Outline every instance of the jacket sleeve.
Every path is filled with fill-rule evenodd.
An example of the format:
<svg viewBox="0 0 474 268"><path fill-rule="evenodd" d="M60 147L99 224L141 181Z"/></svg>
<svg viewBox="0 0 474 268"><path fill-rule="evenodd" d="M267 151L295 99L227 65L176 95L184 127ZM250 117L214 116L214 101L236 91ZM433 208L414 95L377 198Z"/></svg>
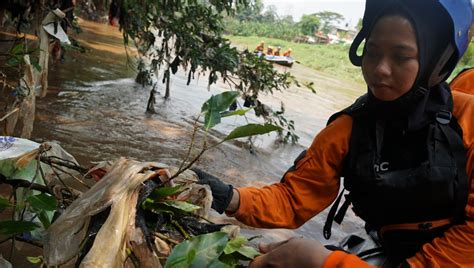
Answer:
<svg viewBox="0 0 474 268"><path fill-rule="evenodd" d="M364 268L375 267L371 265L370 265L359 258L355 255L346 253L342 251L334 251L327 257L323 264L323 268L353 268L355 267L360 268Z"/></svg>
<svg viewBox="0 0 474 268"><path fill-rule="evenodd" d="M431 243L425 244L420 252L408 260L411 267L474 267L474 169L474 96L462 93L453 92L454 102L454 114L463 130L463 140L464 144L467 149L467 167L466 165L467 176L469 180L468 185L470 187L467 204L465 209L466 217L465 223L453 226L445 232L444 236L434 239Z"/></svg>
<svg viewBox="0 0 474 268"><path fill-rule="evenodd" d="M295 169L286 173L282 182L267 186L260 189L249 187L237 189L240 195L240 207L233 216L240 221L251 226L263 228L297 228L330 205L338 194L340 179L339 175L341 171L343 160L348 151L352 124L352 118L346 115L342 115L321 131L315 138L311 146L304 157L296 163Z"/></svg>

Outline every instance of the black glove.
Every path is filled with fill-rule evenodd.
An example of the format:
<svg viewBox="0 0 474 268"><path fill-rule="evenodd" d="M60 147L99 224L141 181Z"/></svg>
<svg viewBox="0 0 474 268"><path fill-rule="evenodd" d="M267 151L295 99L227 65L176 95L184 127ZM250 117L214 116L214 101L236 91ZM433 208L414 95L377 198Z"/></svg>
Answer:
<svg viewBox="0 0 474 268"><path fill-rule="evenodd" d="M190 169L195 172L199 179L198 184L206 184L210 186L212 192L213 198L212 206L211 207L219 213L222 214L227 208L232 199L233 195L233 185L223 183L220 179L205 172L196 168Z"/></svg>

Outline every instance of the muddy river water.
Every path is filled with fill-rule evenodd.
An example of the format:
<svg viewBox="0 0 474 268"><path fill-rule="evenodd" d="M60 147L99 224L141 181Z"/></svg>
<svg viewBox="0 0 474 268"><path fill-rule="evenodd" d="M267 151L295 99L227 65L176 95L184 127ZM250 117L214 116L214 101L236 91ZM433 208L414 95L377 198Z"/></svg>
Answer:
<svg viewBox="0 0 474 268"><path fill-rule="evenodd" d="M206 77L199 77L186 87L186 75L179 72L171 79L171 97L166 101L158 94L155 114L144 113L150 91L136 84L133 79L135 73L128 67L120 33L114 27L82 21L83 33L75 37L88 49L87 53L66 52L66 62L53 65L50 71L50 95L38 100L33 140L57 142L83 165L88 166L94 161L115 159L122 156L144 161L157 161L178 165L185 155L190 142L194 118L199 114L202 103L212 95L229 89L222 84L212 85L208 90ZM282 175L301 151L311 144L313 138L324 126L329 116L353 102L364 90L363 85L340 80L296 64L289 71L302 82L314 82L316 94L305 88L292 87L288 90L264 97L264 103L275 109L279 109L280 103L284 102L287 118L295 121L296 133L301 137L297 145L275 144L275 135L266 135L256 139L255 144L258 149L253 155L244 141L225 143L205 154L197 165L207 171L236 186L261 186L279 181ZM325 211L297 230L244 230L250 234L263 234L266 240L276 240L295 235L302 235L322 240L322 229L326 216ZM249 122L263 122L250 114L247 118L227 118L210 133L211 140L222 138L237 126ZM361 223L350 213L341 226L334 226L332 240L340 240L346 233L361 232ZM213 218L217 221L233 221L229 218L215 214ZM160 83L158 90L163 93L163 87Z"/></svg>

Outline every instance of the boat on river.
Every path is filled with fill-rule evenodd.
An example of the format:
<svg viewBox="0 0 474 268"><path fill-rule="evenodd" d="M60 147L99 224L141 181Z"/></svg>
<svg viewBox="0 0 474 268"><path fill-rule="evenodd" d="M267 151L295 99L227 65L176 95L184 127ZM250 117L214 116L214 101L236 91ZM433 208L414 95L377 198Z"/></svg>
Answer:
<svg viewBox="0 0 474 268"><path fill-rule="evenodd" d="M266 61L289 67L293 67L292 66L295 61L295 59L291 57L287 56L282 56L270 55L262 54L262 52L256 51L255 50L255 54L260 57L261 56L263 56Z"/></svg>
<svg viewBox="0 0 474 268"><path fill-rule="evenodd" d="M269 55L265 55L265 60L270 62L285 66L290 67L292 66L295 61L292 57L282 56Z"/></svg>

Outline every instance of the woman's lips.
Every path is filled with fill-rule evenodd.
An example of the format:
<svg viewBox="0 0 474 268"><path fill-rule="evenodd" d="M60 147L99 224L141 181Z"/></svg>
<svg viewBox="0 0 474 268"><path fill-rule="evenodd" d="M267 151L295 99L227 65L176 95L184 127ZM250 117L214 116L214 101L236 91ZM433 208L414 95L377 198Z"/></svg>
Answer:
<svg viewBox="0 0 474 268"><path fill-rule="evenodd" d="M392 87L386 84L376 84L372 87L376 90L390 90L391 88Z"/></svg>

